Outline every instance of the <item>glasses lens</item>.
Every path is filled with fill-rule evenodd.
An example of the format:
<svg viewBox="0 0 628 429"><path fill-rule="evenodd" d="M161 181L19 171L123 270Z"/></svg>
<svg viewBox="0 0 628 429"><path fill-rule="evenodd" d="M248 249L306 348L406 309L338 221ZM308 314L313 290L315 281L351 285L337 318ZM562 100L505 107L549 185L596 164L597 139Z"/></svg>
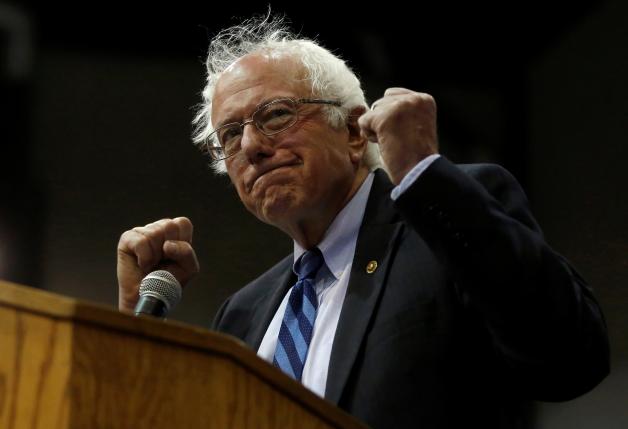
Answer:
<svg viewBox="0 0 628 429"><path fill-rule="evenodd" d="M267 134L274 134L282 131L293 125L297 119L297 111L295 103L291 100L287 99L274 101L262 107L255 113L253 118L256 124L261 131Z"/></svg>
<svg viewBox="0 0 628 429"><path fill-rule="evenodd" d="M214 160L221 160L225 158L223 148L212 138L211 138L206 142L205 147L206 154L207 154Z"/></svg>
<svg viewBox="0 0 628 429"><path fill-rule="evenodd" d="M230 156L238 150L239 143L242 132L242 125L235 123L226 125L219 129L218 133L217 133L220 144L225 153L223 154L226 156Z"/></svg>

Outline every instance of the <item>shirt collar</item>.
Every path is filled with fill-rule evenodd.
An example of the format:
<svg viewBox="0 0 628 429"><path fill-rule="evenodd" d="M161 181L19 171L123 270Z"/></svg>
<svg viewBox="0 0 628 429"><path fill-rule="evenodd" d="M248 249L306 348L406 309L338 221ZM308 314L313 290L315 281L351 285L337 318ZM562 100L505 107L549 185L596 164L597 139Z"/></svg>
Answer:
<svg viewBox="0 0 628 429"><path fill-rule="evenodd" d="M317 246L321 250L327 267L335 278L339 279L344 269L352 262L358 235L374 176L374 172L370 172L358 190L352 198L338 214L325 233L322 240ZM294 248L293 271L295 263L298 259L306 250L301 247L295 240L294 242Z"/></svg>

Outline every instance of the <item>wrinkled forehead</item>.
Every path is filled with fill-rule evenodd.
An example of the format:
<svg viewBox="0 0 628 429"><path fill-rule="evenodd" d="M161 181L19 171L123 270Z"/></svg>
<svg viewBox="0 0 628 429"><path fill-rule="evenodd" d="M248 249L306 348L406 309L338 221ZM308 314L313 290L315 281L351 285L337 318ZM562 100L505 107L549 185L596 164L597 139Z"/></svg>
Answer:
<svg viewBox="0 0 628 429"><path fill-rule="evenodd" d="M292 97L305 97L311 93L311 84L306 78L305 68L298 60L285 54L255 53L241 58L226 69L217 81L212 101L212 121L215 125L226 114L238 109L249 109L270 98L287 96Z"/></svg>

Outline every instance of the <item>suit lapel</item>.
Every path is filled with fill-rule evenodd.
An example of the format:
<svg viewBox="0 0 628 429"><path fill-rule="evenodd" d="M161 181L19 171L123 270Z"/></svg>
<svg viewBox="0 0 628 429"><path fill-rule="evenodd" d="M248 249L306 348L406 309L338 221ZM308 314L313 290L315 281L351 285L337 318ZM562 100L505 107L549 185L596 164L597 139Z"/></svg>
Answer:
<svg viewBox="0 0 628 429"><path fill-rule="evenodd" d="M289 288L297 281L292 271L293 256L291 255L283 260L280 268L283 273L276 277L269 277L268 284L264 286L270 292L265 295L257 302L256 307L261 311L255 311L251 323L251 328L246 336L245 341L253 350L257 351L272 319Z"/></svg>
<svg viewBox="0 0 628 429"><path fill-rule="evenodd" d="M348 287L335 336L330 359L325 398L337 405L354 363L387 278L392 251L403 226L394 208L389 196L393 186L383 171L377 170L367 205L363 223L360 229ZM371 261L376 261L377 267L374 271Z"/></svg>

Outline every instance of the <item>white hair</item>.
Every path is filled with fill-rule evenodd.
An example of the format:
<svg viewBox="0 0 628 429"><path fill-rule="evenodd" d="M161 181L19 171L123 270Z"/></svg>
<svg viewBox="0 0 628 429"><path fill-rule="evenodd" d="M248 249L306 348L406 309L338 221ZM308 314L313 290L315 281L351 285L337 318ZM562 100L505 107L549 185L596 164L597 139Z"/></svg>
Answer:
<svg viewBox="0 0 628 429"><path fill-rule="evenodd" d="M361 106L368 108L359 79L344 61L314 41L303 38L298 38L287 29L281 17L271 17L270 13L260 18L255 17L245 21L241 24L222 30L211 40L206 61L207 75L207 82L202 94L203 101L200 103L194 122L193 142L198 146L202 145L210 136L213 131L211 116L212 101L217 81L228 67L244 56L259 52L287 55L294 58L302 64L305 70L305 79L310 82L312 95L321 98L331 98L342 103L340 107L332 106L324 106L329 124L334 127L339 127L346 123L351 109ZM369 142L363 157L364 164L372 170L383 165L377 144ZM213 169L218 173L226 173L225 161L212 162Z"/></svg>

